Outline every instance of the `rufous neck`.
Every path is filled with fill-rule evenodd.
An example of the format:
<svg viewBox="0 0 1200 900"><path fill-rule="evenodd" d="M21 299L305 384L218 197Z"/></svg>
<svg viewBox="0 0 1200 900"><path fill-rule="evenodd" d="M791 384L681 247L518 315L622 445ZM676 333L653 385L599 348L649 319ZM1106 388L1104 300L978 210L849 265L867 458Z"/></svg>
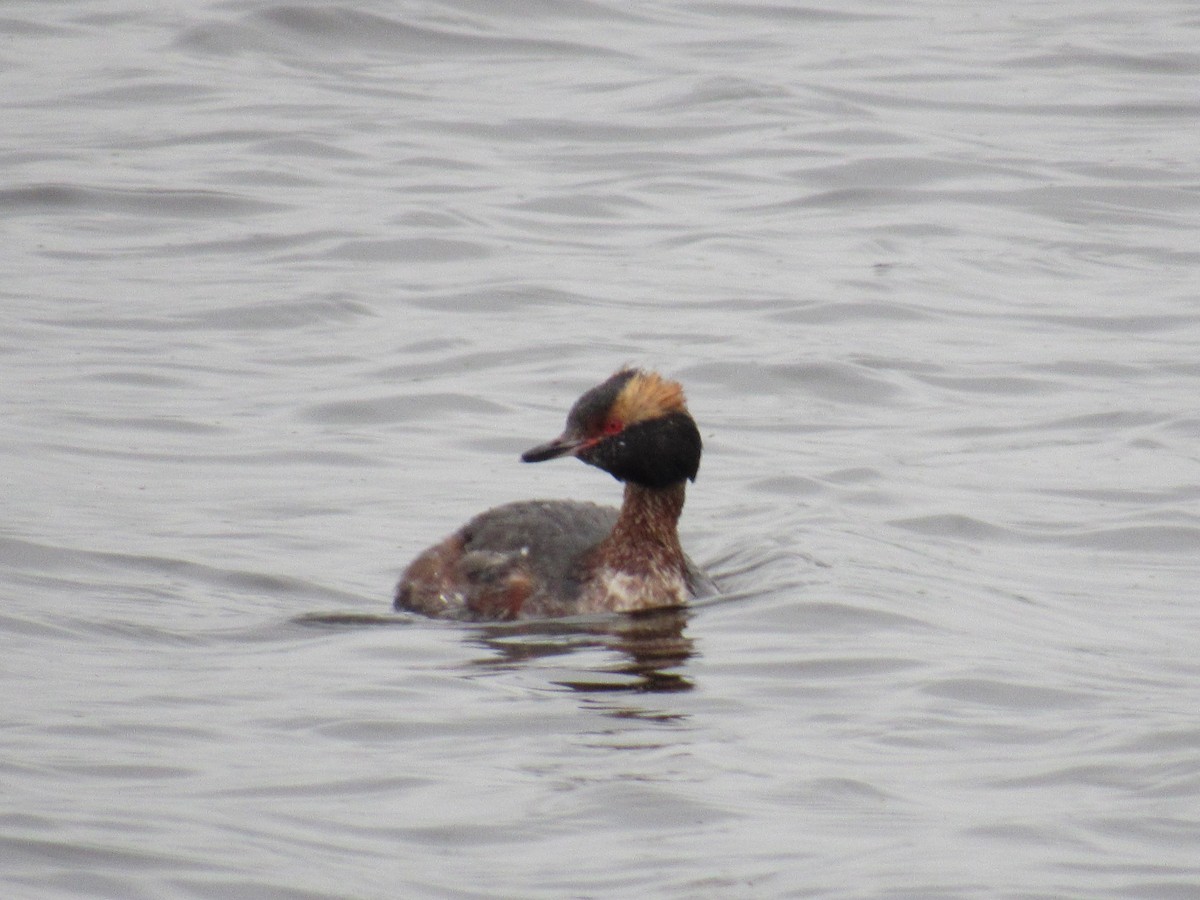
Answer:
<svg viewBox="0 0 1200 900"><path fill-rule="evenodd" d="M686 491L685 482L681 481L665 488L651 488L633 483L625 483L623 502L617 522L605 543L609 562L627 571L640 569L642 562L653 565L683 566L683 553L676 528L684 505Z"/></svg>

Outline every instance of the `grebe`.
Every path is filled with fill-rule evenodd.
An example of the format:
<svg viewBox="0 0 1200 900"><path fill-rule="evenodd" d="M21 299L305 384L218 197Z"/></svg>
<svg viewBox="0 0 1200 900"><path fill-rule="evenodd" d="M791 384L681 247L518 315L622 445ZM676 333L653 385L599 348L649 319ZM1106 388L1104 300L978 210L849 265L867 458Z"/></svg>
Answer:
<svg viewBox="0 0 1200 900"><path fill-rule="evenodd" d="M562 436L526 451L520 459L532 463L570 455L610 473L625 485L621 510L585 502L540 500L506 504L481 513L443 541L426 550L409 565L397 586L394 608L442 617L489 620L633 611L682 605L691 597L711 592L712 582L683 554L676 527L684 504L686 481L696 479L703 444L697 427L686 407L682 386L653 372L624 368L582 395L571 408Z"/></svg>

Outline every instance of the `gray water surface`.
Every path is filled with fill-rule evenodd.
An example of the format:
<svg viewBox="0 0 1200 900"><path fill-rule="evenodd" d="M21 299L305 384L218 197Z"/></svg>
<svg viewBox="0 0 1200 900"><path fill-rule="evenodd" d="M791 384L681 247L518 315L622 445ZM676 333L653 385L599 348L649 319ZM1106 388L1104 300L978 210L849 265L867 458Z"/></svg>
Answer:
<svg viewBox="0 0 1200 900"><path fill-rule="evenodd" d="M12 898L773 897L862 898L1200 898L1200 187L1200 13L1192 2L897 3L321 2L8 2L0 20L0 379L0 698L0 887ZM616 482L572 461L520 466L519 451L556 434L574 397L625 362L656 367L685 384L706 452L682 522L686 548L716 576L723 594L681 615L474 628L391 615L390 589L409 558L486 506L539 495L618 502Z"/></svg>

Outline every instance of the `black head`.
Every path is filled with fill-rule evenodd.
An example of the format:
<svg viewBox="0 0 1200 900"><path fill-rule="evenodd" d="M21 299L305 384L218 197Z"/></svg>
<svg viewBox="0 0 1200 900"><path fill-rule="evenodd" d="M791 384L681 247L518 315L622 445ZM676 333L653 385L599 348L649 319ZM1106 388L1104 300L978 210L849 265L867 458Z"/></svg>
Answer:
<svg viewBox="0 0 1200 900"><path fill-rule="evenodd" d="M618 372L580 397L569 412L566 430L559 438L529 450L521 457L524 462L538 462L566 455L572 455L611 474L617 479L653 488L662 488L696 477L702 450L701 436L686 407L682 389L677 383L665 380L655 373L626 369Z"/></svg>

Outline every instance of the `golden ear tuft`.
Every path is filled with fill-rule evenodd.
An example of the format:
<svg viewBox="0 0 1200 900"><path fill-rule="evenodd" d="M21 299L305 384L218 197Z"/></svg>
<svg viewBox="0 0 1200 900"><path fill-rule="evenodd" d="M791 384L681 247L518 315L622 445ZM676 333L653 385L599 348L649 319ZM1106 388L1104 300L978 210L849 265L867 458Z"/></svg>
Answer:
<svg viewBox="0 0 1200 900"><path fill-rule="evenodd" d="M686 402L682 387L679 383L665 379L654 372L637 371L624 386L613 405L612 411L618 419L627 425L661 417L674 412L686 411Z"/></svg>

